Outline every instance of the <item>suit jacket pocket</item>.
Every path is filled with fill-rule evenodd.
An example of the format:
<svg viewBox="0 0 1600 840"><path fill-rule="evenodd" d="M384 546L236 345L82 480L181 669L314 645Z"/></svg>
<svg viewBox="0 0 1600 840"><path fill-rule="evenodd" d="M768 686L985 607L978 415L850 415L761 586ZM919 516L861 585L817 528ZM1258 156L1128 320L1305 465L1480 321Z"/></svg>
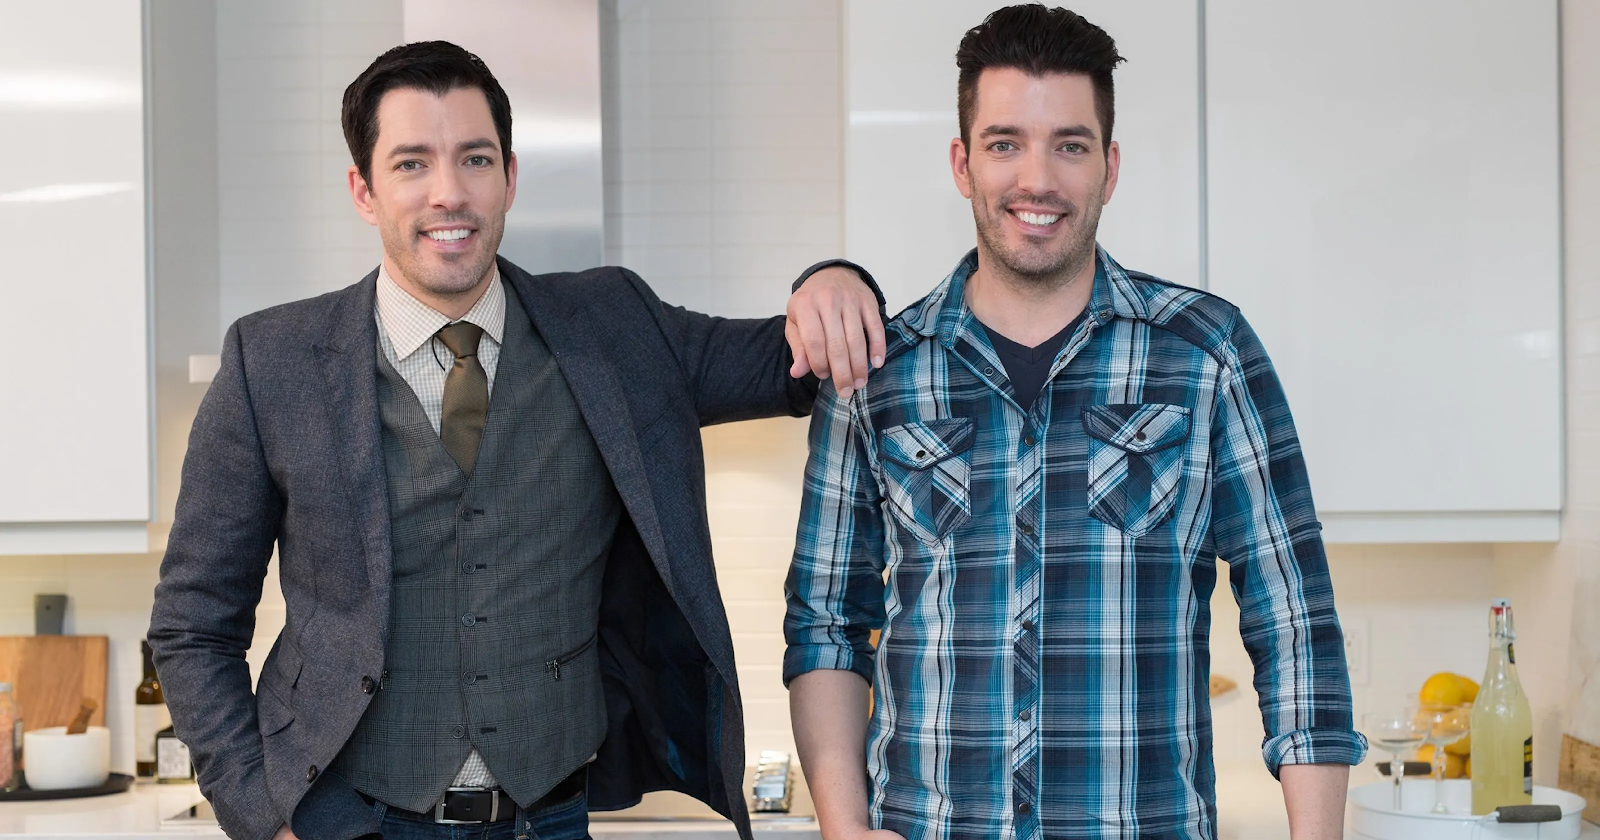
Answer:
<svg viewBox="0 0 1600 840"><path fill-rule="evenodd" d="M260 734L264 737L274 735L287 727L295 718L294 712L287 703L282 701L270 690L259 690L257 694L258 720Z"/></svg>
<svg viewBox="0 0 1600 840"><path fill-rule="evenodd" d="M1181 405L1152 404L1094 405L1083 410L1083 426L1088 436L1087 505L1091 516L1131 537L1143 536L1165 521L1175 509L1190 429L1190 408Z"/></svg>
<svg viewBox="0 0 1600 840"><path fill-rule="evenodd" d="M897 523L925 543L937 543L971 518L970 479L970 451L974 436L974 422L969 418L950 418L898 425L879 432L878 454L883 476L885 505Z"/></svg>

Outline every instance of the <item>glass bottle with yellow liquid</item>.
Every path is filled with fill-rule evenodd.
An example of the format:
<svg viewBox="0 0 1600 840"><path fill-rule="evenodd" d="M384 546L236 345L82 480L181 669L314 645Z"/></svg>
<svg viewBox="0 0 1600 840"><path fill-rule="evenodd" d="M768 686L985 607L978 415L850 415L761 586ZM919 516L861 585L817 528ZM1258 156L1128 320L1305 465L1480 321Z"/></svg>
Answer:
<svg viewBox="0 0 1600 840"><path fill-rule="evenodd" d="M1471 713L1472 814L1486 815L1500 806L1530 804L1532 791L1532 717L1528 701L1517 675L1514 646L1515 633L1509 598L1492 600L1490 612L1490 651L1485 675Z"/></svg>

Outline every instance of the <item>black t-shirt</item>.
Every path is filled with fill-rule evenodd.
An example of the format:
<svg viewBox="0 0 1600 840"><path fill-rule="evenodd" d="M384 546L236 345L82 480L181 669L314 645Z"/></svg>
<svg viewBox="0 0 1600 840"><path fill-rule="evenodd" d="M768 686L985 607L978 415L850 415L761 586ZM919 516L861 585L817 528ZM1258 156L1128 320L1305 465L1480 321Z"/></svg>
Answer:
<svg viewBox="0 0 1600 840"><path fill-rule="evenodd" d="M1084 318L1085 314L1081 313L1059 332L1035 347L1027 347L1011 340L985 325L984 328L1008 375L1020 405L1025 412L1029 410L1045 384L1051 367L1063 345Z"/></svg>

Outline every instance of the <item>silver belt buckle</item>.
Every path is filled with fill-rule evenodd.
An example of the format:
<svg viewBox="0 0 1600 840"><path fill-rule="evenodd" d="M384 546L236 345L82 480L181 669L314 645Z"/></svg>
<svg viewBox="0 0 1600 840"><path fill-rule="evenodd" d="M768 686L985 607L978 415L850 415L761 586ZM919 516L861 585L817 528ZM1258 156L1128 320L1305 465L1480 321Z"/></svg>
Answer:
<svg viewBox="0 0 1600 840"><path fill-rule="evenodd" d="M482 824L488 822L495 822L498 818L500 790L477 786L454 786L446 788L446 796L451 792L491 792L491 814L487 820L454 820L445 818L446 799L442 798L435 808L434 815L434 823L452 825Z"/></svg>

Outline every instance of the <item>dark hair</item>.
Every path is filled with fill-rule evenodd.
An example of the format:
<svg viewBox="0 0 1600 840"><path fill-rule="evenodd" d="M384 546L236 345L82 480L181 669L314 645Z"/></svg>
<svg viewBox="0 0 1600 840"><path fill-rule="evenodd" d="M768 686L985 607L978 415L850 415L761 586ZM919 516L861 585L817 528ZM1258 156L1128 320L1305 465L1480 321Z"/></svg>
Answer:
<svg viewBox="0 0 1600 840"><path fill-rule="evenodd" d="M382 54L346 88L342 103L341 124L352 158L362 177L370 183L371 164L378 135L377 111L383 96L393 89L416 88L442 96L455 89L474 88L484 92L500 143L504 167L509 171L511 147L511 109L509 99L498 81L479 57L452 43L444 41L421 41L396 47Z"/></svg>
<svg viewBox="0 0 1600 840"><path fill-rule="evenodd" d="M1002 8L990 14L981 24L965 33L955 57L958 68L958 111L961 139L968 144L977 99L977 83L983 69L1013 68L1038 77L1051 73L1086 74L1094 89L1096 112L1103 131L1103 148L1110 148L1114 115L1113 69L1123 61L1112 38L1102 29L1070 10L1033 3Z"/></svg>

